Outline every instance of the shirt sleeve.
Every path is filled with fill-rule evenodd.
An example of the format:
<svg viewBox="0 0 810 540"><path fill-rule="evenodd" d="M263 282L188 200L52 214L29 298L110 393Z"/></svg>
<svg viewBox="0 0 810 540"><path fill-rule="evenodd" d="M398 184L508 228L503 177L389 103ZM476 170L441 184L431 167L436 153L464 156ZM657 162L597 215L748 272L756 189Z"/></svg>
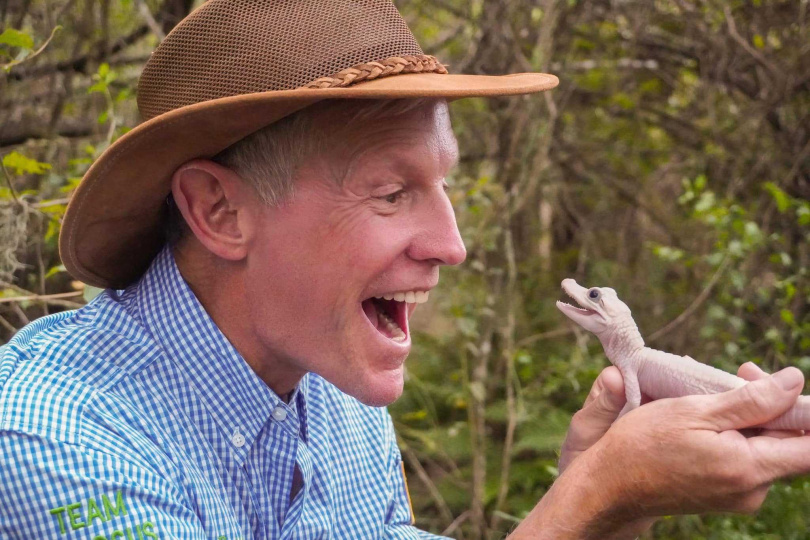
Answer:
<svg viewBox="0 0 810 540"><path fill-rule="evenodd" d="M114 456L77 445L12 431L0 431L0 499L2 506L0 513L0 540L43 538L71 540L78 539L100 540L129 539L172 539L193 540L209 538L183 491L166 475L129 462L120 456Z"/></svg>
<svg viewBox="0 0 810 540"><path fill-rule="evenodd" d="M388 438L391 446L389 462L389 476L391 480L393 496L392 506L388 513L390 518L386 524L386 539L445 539L446 537L435 535L419 529L414 526L415 517L413 511L404 465L397 443L392 421L388 413Z"/></svg>

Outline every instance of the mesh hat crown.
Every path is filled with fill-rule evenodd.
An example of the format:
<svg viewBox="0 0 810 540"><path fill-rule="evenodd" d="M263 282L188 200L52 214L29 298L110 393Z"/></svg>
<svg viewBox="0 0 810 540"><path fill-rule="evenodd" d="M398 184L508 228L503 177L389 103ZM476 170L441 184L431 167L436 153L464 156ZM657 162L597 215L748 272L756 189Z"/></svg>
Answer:
<svg viewBox="0 0 810 540"><path fill-rule="evenodd" d="M391 0L209 0L181 21L165 38L145 65L138 87L138 106L144 122L121 137L100 156L85 175L68 206L60 235L60 253L67 270L75 277L94 286L123 288L140 277L164 242L163 231L171 177L175 170L190 159L211 157L242 138L286 116L324 99L392 99L430 97L453 99L471 96L528 94L553 88L559 81L551 74L533 73L493 76L451 74L435 57L425 55Z"/></svg>
<svg viewBox="0 0 810 540"><path fill-rule="evenodd" d="M198 102L240 94L294 89L314 83L319 79L330 78L349 68L361 69L364 64L400 61L403 66L425 65L426 71L447 72L434 58L425 55L394 5L388 0L209 0L190 18L172 31L148 60L139 82L138 103L142 116L148 119L176 108Z"/></svg>

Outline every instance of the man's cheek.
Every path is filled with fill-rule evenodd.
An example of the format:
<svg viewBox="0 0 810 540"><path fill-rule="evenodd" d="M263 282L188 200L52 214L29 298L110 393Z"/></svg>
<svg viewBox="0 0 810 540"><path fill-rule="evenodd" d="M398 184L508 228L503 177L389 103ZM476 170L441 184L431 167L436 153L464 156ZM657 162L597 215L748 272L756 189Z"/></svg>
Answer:
<svg viewBox="0 0 810 540"><path fill-rule="evenodd" d="M344 248L351 244L358 236L365 236L367 232L375 230L375 216L363 203L353 203L340 205L330 211L327 219L324 220L318 228L318 237L324 246L333 246L337 248Z"/></svg>

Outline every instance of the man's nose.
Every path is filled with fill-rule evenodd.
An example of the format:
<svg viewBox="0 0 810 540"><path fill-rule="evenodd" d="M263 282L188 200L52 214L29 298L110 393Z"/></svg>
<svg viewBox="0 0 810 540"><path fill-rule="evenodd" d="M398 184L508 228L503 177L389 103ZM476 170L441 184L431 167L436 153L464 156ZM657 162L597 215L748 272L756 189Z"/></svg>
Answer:
<svg viewBox="0 0 810 540"><path fill-rule="evenodd" d="M466 259L466 250L458 228L453 208L446 194L442 191L440 195L427 207L422 215L422 224L421 231L411 244L409 255L416 260L428 261L438 265L458 265Z"/></svg>

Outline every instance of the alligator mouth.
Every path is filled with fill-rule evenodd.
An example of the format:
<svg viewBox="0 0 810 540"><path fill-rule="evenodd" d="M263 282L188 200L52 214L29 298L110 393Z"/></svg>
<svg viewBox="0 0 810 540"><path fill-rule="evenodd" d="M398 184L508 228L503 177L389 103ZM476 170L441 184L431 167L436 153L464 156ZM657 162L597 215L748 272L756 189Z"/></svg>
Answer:
<svg viewBox="0 0 810 540"><path fill-rule="evenodd" d="M567 310L578 313L585 316L590 316L597 315L597 312L583 308L578 307L568 303L560 301L558 301L558 305L562 307Z"/></svg>
<svg viewBox="0 0 810 540"><path fill-rule="evenodd" d="M566 315L578 317L584 317L601 316L597 311L583 307L585 303L582 298L587 293L587 289L580 286L573 280L565 279L562 284L562 288L569 297L575 301L577 305L558 300L556 303L557 307Z"/></svg>
<svg viewBox="0 0 810 540"><path fill-rule="evenodd" d="M557 301L557 305L561 310L566 311L570 313L574 313L578 314L582 316L594 316L599 314L596 311L578 307L568 303L560 301Z"/></svg>
<svg viewBox="0 0 810 540"><path fill-rule="evenodd" d="M578 306L567 302L559 301L556 303L565 307L565 308L574 312L577 312L583 315L595 315L598 313L593 310L581 307L577 298L568 293L568 296L577 302Z"/></svg>

